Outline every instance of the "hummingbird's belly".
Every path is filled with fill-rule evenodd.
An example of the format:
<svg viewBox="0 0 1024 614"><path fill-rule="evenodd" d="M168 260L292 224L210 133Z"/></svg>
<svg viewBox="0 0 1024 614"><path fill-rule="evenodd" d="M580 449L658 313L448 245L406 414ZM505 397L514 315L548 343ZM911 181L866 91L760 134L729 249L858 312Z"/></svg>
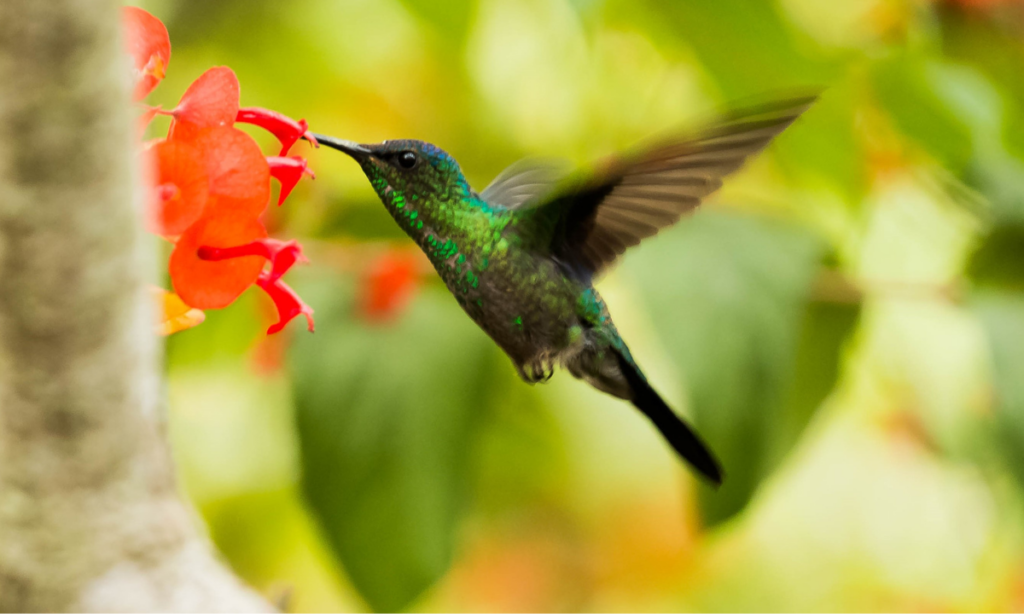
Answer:
<svg viewBox="0 0 1024 614"><path fill-rule="evenodd" d="M521 255L495 259L487 270L480 272L477 290L460 297L458 292L454 291L464 309L510 357L527 379L543 379L543 377L531 378L522 370L530 365L538 365L539 370L550 372L550 368L570 343L571 330L578 325L575 306L579 296L586 288L576 280L566 277L560 268L550 259Z"/></svg>

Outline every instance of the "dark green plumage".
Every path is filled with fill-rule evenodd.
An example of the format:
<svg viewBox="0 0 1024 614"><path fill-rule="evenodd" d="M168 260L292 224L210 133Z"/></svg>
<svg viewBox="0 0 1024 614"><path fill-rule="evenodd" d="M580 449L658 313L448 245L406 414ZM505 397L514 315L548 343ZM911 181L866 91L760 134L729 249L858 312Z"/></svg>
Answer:
<svg viewBox="0 0 1024 614"><path fill-rule="evenodd" d="M479 194L469 186L455 160L434 145L414 140L386 141L378 145L362 145L316 134L321 143L349 154L359 163L389 212L426 254L461 306L509 355L523 380L533 383L548 379L558 363L599 389L631 402L647 415L678 453L713 483L721 483L721 469L705 445L648 384L613 323L591 280L628 248L678 220L721 186L721 178L739 168L747 157L761 150L811 104L812 99L801 99L745 111L691 139L672 141L612 160L590 174L568 174L552 163L524 162L511 166Z"/></svg>

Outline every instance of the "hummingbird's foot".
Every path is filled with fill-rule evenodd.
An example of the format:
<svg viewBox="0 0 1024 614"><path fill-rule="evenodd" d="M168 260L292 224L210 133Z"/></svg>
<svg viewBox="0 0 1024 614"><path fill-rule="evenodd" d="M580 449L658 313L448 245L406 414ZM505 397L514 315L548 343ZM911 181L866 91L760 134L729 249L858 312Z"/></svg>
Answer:
<svg viewBox="0 0 1024 614"><path fill-rule="evenodd" d="M553 376L554 364L549 357L541 356L534 359L522 365L518 364L516 366L518 373L523 380L531 385L548 381Z"/></svg>

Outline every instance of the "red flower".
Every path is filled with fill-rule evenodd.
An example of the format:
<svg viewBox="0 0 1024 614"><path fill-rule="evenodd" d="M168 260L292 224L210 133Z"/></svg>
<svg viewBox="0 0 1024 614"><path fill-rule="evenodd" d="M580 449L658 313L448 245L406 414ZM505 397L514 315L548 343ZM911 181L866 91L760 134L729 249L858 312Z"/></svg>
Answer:
<svg viewBox="0 0 1024 614"><path fill-rule="evenodd" d="M280 331L293 319L299 315L304 315L307 321L307 328L310 333L314 331L313 309L304 303L292 289L279 279L272 281L272 275L265 273L259 276L257 283L268 295L272 299L279 314L279 321L267 329L267 334L273 334Z"/></svg>
<svg viewBox="0 0 1024 614"><path fill-rule="evenodd" d="M146 97L164 77L169 63L171 52L169 37L165 26L160 20L144 10L134 7L124 7L122 14L122 25L125 35L125 43L128 53L132 57L135 86L133 95L135 100L140 100Z"/></svg>
<svg viewBox="0 0 1024 614"><path fill-rule="evenodd" d="M211 68L193 82L182 97L177 107L168 113L174 117L171 129L171 138L187 138L187 134L199 129L212 127L233 125L238 112L239 104L240 88L236 75L229 67L221 67Z"/></svg>
<svg viewBox="0 0 1024 614"><path fill-rule="evenodd" d="M273 334L283 329L285 325L300 314L306 315L309 330L313 331L314 324L312 316L313 310L300 299L295 292L280 279L296 262L307 262L297 241L284 242L272 239L259 239L249 243L230 247L221 248L204 245L197 250L198 257L203 260L214 262L257 256L269 260L272 270L260 273L256 282L258 286L264 290L273 301L279 313L279 322L268 329L268 334Z"/></svg>
<svg viewBox="0 0 1024 614"><path fill-rule="evenodd" d="M300 137L315 142L304 120L297 122L276 112L257 108L239 109L239 84L235 73L225 66L210 69L192 83L173 110L163 111L157 107L147 108L139 119L141 133L157 113L173 116L168 138L154 142L146 153L154 169L149 211L150 230L170 239L180 235L170 258L169 271L176 295L165 295L159 329L165 335L202 322L202 309L225 308L252 284L265 290L279 310L280 321L269 329L269 334L280 330L292 319L303 313L312 331L312 310L280 279L295 263L306 261L297 242L269 239L260 218L269 203L271 174L282 183L280 205L303 175L314 175L303 158L265 157L254 139L232 126L237 119L267 128L283 143L282 156ZM129 7L123 13L129 48L137 74L136 99L146 96L162 78L171 52L164 24L143 10Z"/></svg>
<svg viewBox="0 0 1024 614"><path fill-rule="evenodd" d="M302 253L301 246L294 240L285 242L269 238L256 240L246 244L232 247L221 248L205 245L198 248L198 255L200 259L211 261L217 261L248 256L260 256L271 262L271 271L267 274L269 283L275 282L283 275L297 262L308 262Z"/></svg>
<svg viewBox="0 0 1024 614"><path fill-rule="evenodd" d="M304 175L308 175L315 180L315 175L312 170L308 168L308 162L300 157L295 156L291 157L267 157L267 163L269 164L271 176L279 180L281 184L278 206L282 205L295 186Z"/></svg>
<svg viewBox="0 0 1024 614"><path fill-rule="evenodd" d="M240 108L235 121L260 126L273 134L283 144L279 156L286 156L292 145L301 138L305 138L312 144L317 147L319 146L316 140L308 130L308 125L305 119L297 121L277 112L257 107Z"/></svg>
<svg viewBox="0 0 1024 614"><path fill-rule="evenodd" d="M200 151L190 142L164 140L155 144L150 151L155 163L154 198L150 218L150 228L152 232L166 237L179 235L201 216L210 192L207 171Z"/></svg>
<svg viewBox="0 0 1024 614"><path fill-rule="evenodd" d="M397 316L414 295L418 283L419 273L418 254L409 250L389 250L379 257L365 271L362 286L362 298L361 311L368 320L381 322L392 319Z"/></svg>
<svg viewBox="0 0 1024 614"><path fill-rule="evenodd" d="M264 266L264 258L254 255L218 261L205 260L199 257L199 248L203 246L225 248L249 243L255 240L266 238L266 232L263 226L257 219L241 217L231 210L200 218L180 237L171 256L169 266L171 279L176 292L186 304L199 309L210 309L223 308L230 304L246 289L255 283ZM209 205L215 205L217 198L212 196Z"/></svg>
<svg viewBox="0 0 1024 614"><path fill-rule="evenodd" d="M217 206L222 210L231 209L244 216L257 217L265 210L270 198L270 170L265 157L254 139L237 128L223 126L200 129L189 134L189 139L203 155L209 179L210 194L218 197ZM174 133L171 140L178 140Z"/></svg>

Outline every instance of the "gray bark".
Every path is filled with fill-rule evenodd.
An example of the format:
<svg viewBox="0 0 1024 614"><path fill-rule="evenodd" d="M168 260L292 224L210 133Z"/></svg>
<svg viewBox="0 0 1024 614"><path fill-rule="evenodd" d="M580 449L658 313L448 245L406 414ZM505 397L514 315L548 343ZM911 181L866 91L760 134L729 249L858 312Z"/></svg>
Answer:
<svg viewBox="0 0 1024 614"><path fill-rule="evenodd" d="M108 0L3 0L0 4L0 580L0 610L268 610L269 605L239 581L216 558L191 509L180 499L160 416L161 390L157 342L152 334L152 314L146 291L150 243L141 231L128 62L121 51L119 2Z"/></svg>

